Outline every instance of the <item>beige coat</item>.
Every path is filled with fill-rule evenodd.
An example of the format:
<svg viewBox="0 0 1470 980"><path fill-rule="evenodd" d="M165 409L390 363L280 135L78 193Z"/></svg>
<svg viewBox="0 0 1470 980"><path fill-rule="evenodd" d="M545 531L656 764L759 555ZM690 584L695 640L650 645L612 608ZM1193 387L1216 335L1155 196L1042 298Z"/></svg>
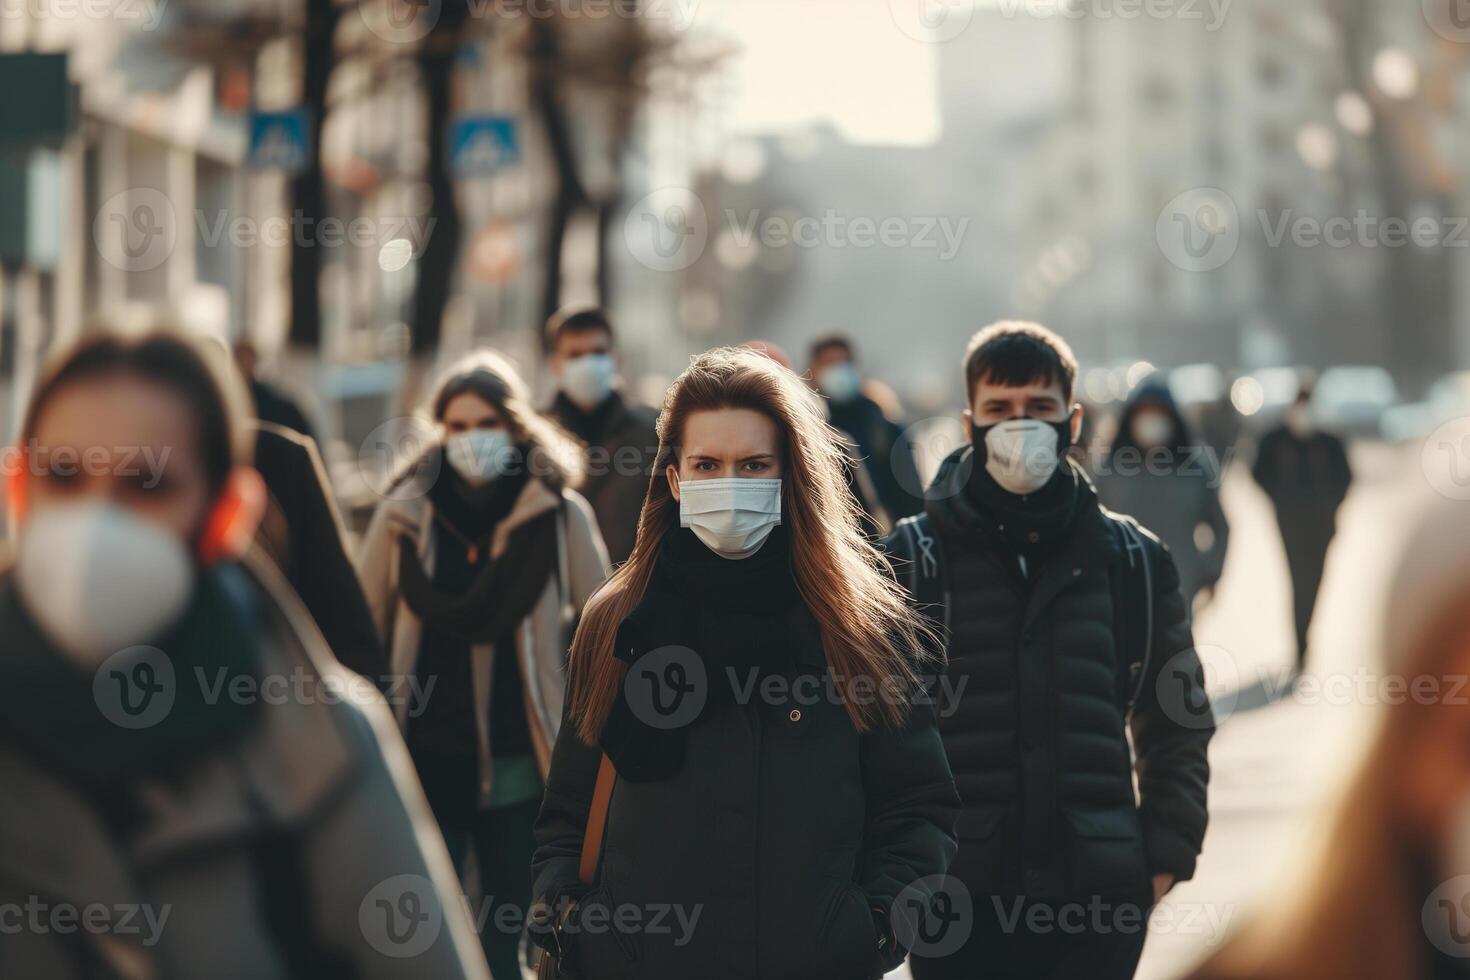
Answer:
<svg viewBox="0 0 1470 980"><path fill-rule="evenodd" d="M565 658L575 621L586 602L609 574L607 554L593 512L584 498L571 490L555 491L540 479L530 479L507 517L496 526L491 543L491 560L501 557L513 530L550 510L557 509L558 569L527 617L516 627L514 655L518 657L533 744L543 779L550 767L550 753L561 723L565 686ZM399 590L399 536L407 536L414 544L427 573L434 573L433 509L424 488L408 485L380 504L367 529L359 556L358 571L380 635L386 638L390 671L398 688L407 691L406 679L414 676L422 633L422 623L402 599ZM502 653L489 643L471 647L480 769L479 795L482 805L489 802L491 786L489 711L493 657ZM406 724L410 698L391 696L400 725Z"/></svg>
<svg viewBox="0 0 1470 980"><path fill-rule="evenodd" d="M296 597L272 578L274 571L256 568L266 627L261 678L284 678L308 696L272 696L263 683L259 719L238 742L195 763L174 782L139 786L140 824L124 845L115 843L84 796L0 737L0 780L6 798L0 814L0 907L39 917L0 937L0 977L65 979L194 980L202 977L285 980L290 974L268 920L270 900L257 865L261 841L284 830L298 843L302 896L315 945L340 957L363 980L489 980L489 974L447 853L389 712L372 684L352 674L332 657ZM81 929L75 924L104 909L116 915L114 929ZM427 916L416 930L387 916L410 907ZM53 913L73 917L70 927L58 928Z"/></svg>

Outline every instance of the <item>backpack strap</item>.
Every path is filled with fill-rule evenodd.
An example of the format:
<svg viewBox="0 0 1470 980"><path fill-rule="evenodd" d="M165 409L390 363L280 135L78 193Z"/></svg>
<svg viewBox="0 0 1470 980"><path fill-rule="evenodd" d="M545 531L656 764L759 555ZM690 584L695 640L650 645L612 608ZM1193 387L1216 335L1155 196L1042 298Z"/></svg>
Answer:
<svg viewBox="0 0 1470 980"><path fill-rule="evenodd" d="M1154 568L1148 540L1152 536L1131 517L1104 511L1109 531L1123 558L1111 583L1113 592L1115 649L1119 656L1120 686L1127 712L1131 714L1142 692L1152 655L1154 622Z"/></svg>
<svg viewBox="0 0 1470 980"><path fill-rule="evenodd" d="M948 636L950 624L950 596L947 569L942 547L926 512L899 520L890 538L889 554L904 566L898 570L918 609Z"/></svg>

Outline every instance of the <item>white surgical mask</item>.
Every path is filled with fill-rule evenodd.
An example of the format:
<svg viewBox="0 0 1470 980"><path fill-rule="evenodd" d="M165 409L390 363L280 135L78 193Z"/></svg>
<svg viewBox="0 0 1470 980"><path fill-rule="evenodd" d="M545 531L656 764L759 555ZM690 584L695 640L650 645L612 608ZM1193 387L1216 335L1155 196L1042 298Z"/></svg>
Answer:
<svg viewBox="0 0 1470 980"><path fill-rule="evenodd" d="M562 366L560 374L560 388L574 404L589 411L599 405L612 393L616 370L615 360L610 354L588 354L568 361Z"/></svg>
<svg viewBox="0 0 1470 980"><path fill-rule="evenodd" d="M730 478L680 481L680 525L691 529L706 546L725 559L743 559L758 551L775 526L781 523L781 479Z"/></svg>
<svg viewBox="0 0 1470 980"><path fill-rule="evenodd" d="M844 362L823 369L817 376L817 382L823 393L831 400L837 402L848 402L859 395L861 388L861 379L855 367L850 363Z"/></svg>
<svg viewBox="0 0 1470 980"><path fill-rule="evenodd" d="M56 504L37 511L20 530L15 576L18 593L39 628L59 650L94 666L117 651L160 637L185 611L195 590L196 566L184 543L166 529L108 501Z"/></svg>
<svg viewBox="0 0 1470 980"><path fill-rule="evenodd" d="M1136 414L1130 427L1134 442L1142 449L1148 449L1165 445L1172 440L1174 427L1170 417L1157 411L1148 411Z"/></svg>
<svg viewBox="0 0 1470 980"><path fill-rule="evenodd" d="M505 474L512 462L512 447L509 433L502 429L477 429L450 436L445 443L445 453L449 463L460 476L471 486L480 487Z"/></svg>
<svg viewBox="0 0 1470 980"><path fill-rule="evenodd" d="M1304 438L1311 433L1311 417L1309 409L1302 405L1294 405L1286 410L1284 420L1286 426L1290 432L1298 438Z"/></svg>
<svg viewBox="0 0 1470 980"><path fill-rule="evenodd" d="M1040 489L1050 480L1060 461L1058 429L1055 425L1038 419L1013 419L991 426L985 436L986 470L1003 489L1018 495L1027 495Z"/></svg>

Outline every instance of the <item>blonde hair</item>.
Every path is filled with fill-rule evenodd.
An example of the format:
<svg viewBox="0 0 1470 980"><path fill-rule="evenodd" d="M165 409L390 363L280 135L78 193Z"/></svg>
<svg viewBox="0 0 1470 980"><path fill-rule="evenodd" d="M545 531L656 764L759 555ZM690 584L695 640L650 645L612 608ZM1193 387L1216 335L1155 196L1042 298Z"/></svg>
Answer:
<svg viewBox="0 0 1470 980"><path fill-rule="evenodd" d="M657 425L660 443L632 554L588 604L570 651L568 686L569 711L581 739L595 744L614 702L626 668L614 655L614 638L621 623L643 598L666 533L678 526L678 509L665 474L676 461L686 419L694 412L731 408L752 409L774 420L782 438L784 458L783 520L790 530L793 569L799 592L819 626L826 658L853 725L860 731L901 724L930 657L926 651L936 638L919 615L912 610L884 558L860 530L860 511L843 475L844 448L826 420L816 395L794 374L760 352L722 347L697 356L668 390ZM900 696L854 697L855 681L877 682L879 691Z"/></svg>

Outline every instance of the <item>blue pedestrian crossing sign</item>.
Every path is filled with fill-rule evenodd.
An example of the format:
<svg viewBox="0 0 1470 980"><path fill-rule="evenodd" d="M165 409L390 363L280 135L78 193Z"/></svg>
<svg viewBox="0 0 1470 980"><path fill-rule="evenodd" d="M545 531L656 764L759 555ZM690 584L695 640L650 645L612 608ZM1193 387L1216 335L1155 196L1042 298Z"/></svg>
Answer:
<svg viewBox="0 0 1470 980"><path fill-rule="evenodd" d="M258 170L275 170L295 174L307 169L311 164L312 140L311 115L307 109L300 107L290 110L275 112L252 111L249 120L249 147L246 166Z"/></svg>
<svg viewBox="0 0 1470 980"><path fill-rule="evenodd" d="M452 122L449 134L449 152L452 169L459 177L478 177L489 176L520 161L517 120L513 117L489 115L459 117Z"/></svg>

